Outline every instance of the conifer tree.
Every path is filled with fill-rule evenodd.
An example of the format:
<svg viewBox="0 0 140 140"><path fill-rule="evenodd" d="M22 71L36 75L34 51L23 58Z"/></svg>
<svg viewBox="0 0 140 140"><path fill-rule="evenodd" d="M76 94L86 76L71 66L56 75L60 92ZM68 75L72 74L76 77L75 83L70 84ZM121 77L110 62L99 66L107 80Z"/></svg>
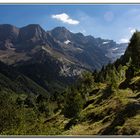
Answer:
<svg viewBox="0 0 140 140"><path fill-rule="evenodd" d="M69 118L77 116L83 107L84 101L83 103L83 99L81 95L78 91L78 90L73 87L68 90L66 100L64 106L63 113L64 111L64 116Z"/></svg>

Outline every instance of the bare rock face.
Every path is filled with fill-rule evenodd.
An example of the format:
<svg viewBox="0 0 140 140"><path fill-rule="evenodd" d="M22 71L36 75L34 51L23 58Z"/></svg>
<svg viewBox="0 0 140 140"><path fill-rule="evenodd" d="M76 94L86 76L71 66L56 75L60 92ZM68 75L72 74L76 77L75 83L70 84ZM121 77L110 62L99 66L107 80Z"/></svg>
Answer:
<svg viewBox="0 0 140 140"><path fill-rule="evenodd" d="M0 25L0 49L5 49L13 47L13 45L17 40L17 38L19 34L19 28L16 27L8 24L4 24Z"/></svg>
<svg viewBox="0 0 140 140"><path fill-rule="evenodd" d="M44 42L45 42L46 38L46 32L39 26L41 25L34 24L30 24L32 25L28 25L22 28L20 28L20 30L18 38L18 43L21 44L21 43L28 44L29 42L30 46L32 44L36 45L34 44L40 44Z"/></svg>
<svg viewBox="0 0 140 140"><path fill-rule="evenodd" d="M67 40L71 40L72 39L72 35L74 35L68 30L64 27L57 27L55 28L51 31L50 32L54 38L55 38L61 42L63 42Z"/></svg>
<svg viewBox="0 0 140 140"><path fill-rule="evenodd" d="M17 38L19 33L19 29L16 27L12 25L6 24L2 24L4 25L0 25L0 41L7 40L11 40L11 42L14 42Z"/></svg>

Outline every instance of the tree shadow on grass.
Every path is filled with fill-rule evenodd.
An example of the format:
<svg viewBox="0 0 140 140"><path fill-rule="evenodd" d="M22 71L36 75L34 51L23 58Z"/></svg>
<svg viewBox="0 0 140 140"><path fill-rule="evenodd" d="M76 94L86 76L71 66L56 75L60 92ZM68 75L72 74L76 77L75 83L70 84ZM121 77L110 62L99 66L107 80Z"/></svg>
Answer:
<svg viewBox="0 0 140 140"><path fill-rule="evenodd" d="M103 135L115 135L117 134L117 130L116 128L117 126L121 126L125 123L126 119L134 116L138 113L139 110L140 112L140 104L136 103L129 103L125 108L118 113L111 124L106 128L100 131L99 133Z"/></svg>
<svg viewBox="0 0 140 140"><path fill-rule="evenodd" d="M110 98L113 93L111 85L109 85L103 92L101 96L99 97L95 103L95 104L99 104L104 100L106 100Z"/></svg>

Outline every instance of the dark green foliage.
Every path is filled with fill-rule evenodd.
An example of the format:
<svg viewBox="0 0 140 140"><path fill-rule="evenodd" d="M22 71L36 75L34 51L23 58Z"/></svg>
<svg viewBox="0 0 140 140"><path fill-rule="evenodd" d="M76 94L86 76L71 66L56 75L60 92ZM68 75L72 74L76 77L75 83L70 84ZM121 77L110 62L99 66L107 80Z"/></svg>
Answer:
<svg viewBox="0 0 140 140"><path fill-rule="evenodd" d="M139 62L140 58L140 32L136 31L133 35L131 39L128 47L124 55L125 56L122 56L120 64L121 63L124 65L126 65L127 61L128 63L131 57L131 64L135 69L139 69L140 67L140 60Z"/></svg>
<svg viewBox="0 0 140 140"><path fill-rule="evenodd" d="M103 115L100 115L100 116L94 113L90 113L92 114L89 114L86 116L88 121L93 122L91 123L101 120L103 117Z"/></svg>
<svg viewBox="0 0 140 140"><path fill-rule="evenodd" d="M97 99L95 103L98 104L99 104L104 100L111 98L112 95L114 91L112 90L114 90L112 86L113 85L108 85L104 91L103 90L102 94L98 99L98 101Z"/></svg>
<svg viewBox="0 0 140 140"><path fill-rule="evenodd" d="M30 108L35 107L35 103L33 97L29 96L24 100L24 104Z"/></svg>
<svg viewBox="0 0 140 140"><path fill-rule="evenodd" d="M66 100L64 105L64 109L63 110L64 116L69 118L77 116L83 107L84 101L83 103L83 99L81 95L78 91L77 89L76 91L76 89L72 87L71 89L70 87L67 93Z"/></svg>
<svg viewBox="0 0 140 140"><path fill-rule="evenodd" d="M39 127L41 126L42 122L39 123L40 117L44 115L44 119L48 117L53 114L54 110L56 112L57 104L56 105L51 101L49 101L50 96L46 90L32 80L22 74L18 72L13 68L2 63L0 63L0 68L1 66L0 73L0 124L0 134L16 135L20 134L24 135L29 134L40 134L43 129Z"/></svg>
<svg viewBox="0 0 140 140"><path fill-rule="evenodd" d="M135 135L137 131L137 129L135 127L134 129L132 125L131 127L127 126L130 128L127 128L123 127L119 132L120 135Z"/></svg>
<svg viewBox="0 0 140 140"><path fill-rule="evenodd" d="M64 129L67 130L71 128L73 126L77 124L78 124L79 120L78 121L78 117L74 117L76 118L73 118L66 124Z"/></svg>
<svg viewBox="0 0 140 140"><path fill-rule="evenodd" d="M88 72L85 72L82 74L81 83L82 84L84 85L88 88L92 87L91 86L94 82L94 75L93 77L92 73Z"/></svg>
<svg viewBox="0 0 140 140"><path fill-rule="evenodd" d="M49 114L48 103L47 102L43 102L39 104L38 107L39 112L43 113L46 112L44 113Z"/></svg>
<svg viewBox="0 0 140 140"><path fill-rule="evenodd" d="M131 52L132 64L133 65L137 68L140 68L140 60L139 62L140 58L140 33L139 32L135 32L132 37L130 42L131 42L129 45L128 49L131 49L129 51Z"/></svg>
<svg viewBox="0 0 140 140"><path fill-rule="evenodd" d="M13 102L11 95L9 94L15 94L13 93L9 93L1 91L0 94L0 134L2 134L7 131L14 129L15 129L19 126L20 120L20 118L18 116L18 110L16 104L14 104L14 100Z"/></svg>
<svg viewBox="0 0 140 140"><path fill-rule="evenodd" d="M59 73L60 69L58 65L59 65L60 62L55 60L52 57L51 61L49 58L45 58L48 57L44 52L43 54L39 54L42 55L42 60L43 62L32 63L32 62L28 64L16 66L16 69L22 73L26 76L34 81L39 85L48 91L52 93L59 90L60 91L64 89L67 84L68 84L70 79L64 77L60 77ZM41 56L35 56L36 58L36 59ZM40 53L42 53L41 51Z"/></svg>
<svg viewBox="0 0 140 140"><path fill-rule="evenodd" d="M24 106L25 102L25 100L20 97L19 96L16 100L16 104L21 107Z"/></svg>
<svg viewBox="0 0 140 140"><path fill-rule="evenodd" d="M44 96L40 94L40 95L37 96L36 103L38 103L38 104L42 102L47 101L50 99L46 97L44 97Z"/></svg>
<svg viewBox="0 0 140 140"><path fill-rule="evenodd" d="M75 87L80 93L81 94L83 99L86 101L89 95L89 93L92 89L92 87L93 89L95 85L94 78L94 74L93 74L90 72L86 72L88 71L84 72L83 72L81 77L79 78L76 86Z"/></svg>
<svg viewBox="0 0 140 140"><path fill-rule="evenodd" d="M126 75L125 75L127 80L130 80L134 75L134 69L131 65L126 71Z"/></svg>
<svg viewBox="0 0 140 140"><path fill-rule="evenodd" d="M36 104L38 108L38 111L42 113L46 113L44 114L49 115L50 111L49 106L49 99L44 97L45 96L39 95L36 100Z"/></svg>
<svg viewBox="0 0 140 140"><path fill-rule="evenodd" d="M115 65L111 64L108 64L105 68L103 67L101 71L97 74L95 81L95 82L99 83L98 82L106 83L112 85L112 87L117 88L118 84L117 86L118 81L122 78L121 77L119 70L116 69ZM121 65L120 68L121 70Z"/></svg>

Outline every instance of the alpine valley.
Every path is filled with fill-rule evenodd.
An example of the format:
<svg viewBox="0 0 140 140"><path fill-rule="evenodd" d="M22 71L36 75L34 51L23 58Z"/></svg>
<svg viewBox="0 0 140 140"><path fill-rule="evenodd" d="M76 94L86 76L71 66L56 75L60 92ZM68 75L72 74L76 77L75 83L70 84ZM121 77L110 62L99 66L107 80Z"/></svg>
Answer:
<svg viewBox="0 0 140 140"><path fill-rule="evenodd" d="M0 104L0 134L3 135L54 135L116 135L140 135L140 84L140 32L136 31L133 35L129 43L117 43L113 40L98 38L91 36L86 36L81 33L73 33L64 27L57 27L49 31L45 31L40 25L32 24L19 28L9 24L2 24L0 27Z"/></svg>

